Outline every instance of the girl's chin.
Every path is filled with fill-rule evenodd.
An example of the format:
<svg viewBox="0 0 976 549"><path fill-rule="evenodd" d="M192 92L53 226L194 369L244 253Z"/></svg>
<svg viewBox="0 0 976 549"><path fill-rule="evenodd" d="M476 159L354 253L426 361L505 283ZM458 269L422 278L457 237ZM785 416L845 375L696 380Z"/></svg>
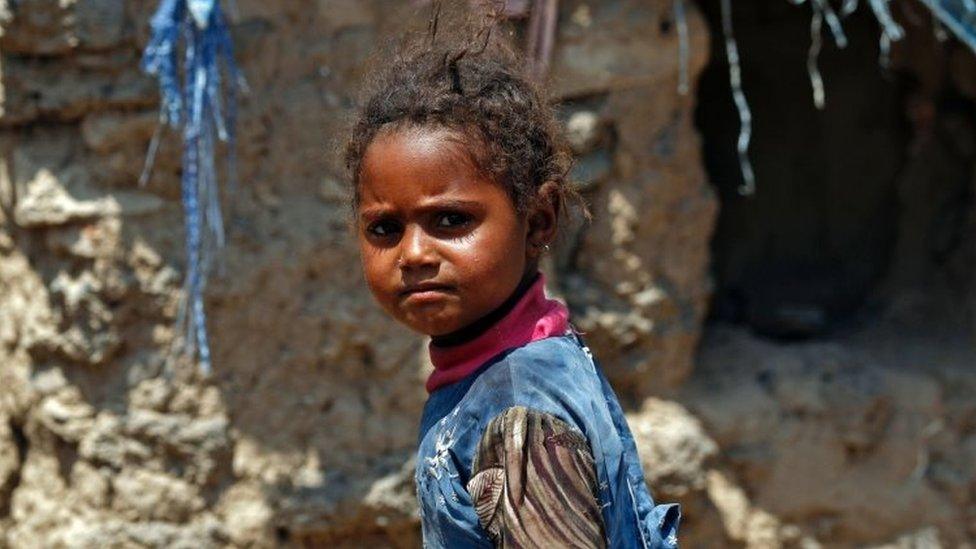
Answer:
<svg viewBox="0 0 976 549"><path fill-rule="evenodd" d="M413 330L426 336L435 337L449 334L456 331L462 327L455 318L442 318L432 319L428 318L422 319L412 318L408 318L405 323Z"/></svg>
<svg viewBox="0 0 976 549"><path fill-rule="evenodd" d="M414 328L414 330L420 333L429 337L437 337L453 333L460 328L447 327L449 328L437 327L431 327L423 326Z"/></svg>

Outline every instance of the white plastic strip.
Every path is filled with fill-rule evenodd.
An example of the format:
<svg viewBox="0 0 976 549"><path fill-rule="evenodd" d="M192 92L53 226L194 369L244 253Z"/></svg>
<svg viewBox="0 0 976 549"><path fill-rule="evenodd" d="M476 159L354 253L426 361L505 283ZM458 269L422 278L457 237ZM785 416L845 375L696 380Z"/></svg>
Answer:
<svg viewBox="0 0 976 549"><path fill-rule="evenodd" d="M752 116L742 88L740 59L733 31L731 8L731 0L721 0L722 23L730 76L730 83L734 101L738 110L740 121L740 130L737 147L743 181L738 190L741 195L749 196L755 193L755 178L751 163L748 157L748 150L751 137L751 130Z"/></svg>
<svg viewBox="0 0 976 549"><path fill-rule="evenodd" d="M825 105L825 94L822 76L818 66L818 57L821 50L821 32L823 20L823 13L814 5L810 28L811 38L811 42L807 58L807 68L813 92L813 99L815 107L819 110L823 110Z"/></svg>

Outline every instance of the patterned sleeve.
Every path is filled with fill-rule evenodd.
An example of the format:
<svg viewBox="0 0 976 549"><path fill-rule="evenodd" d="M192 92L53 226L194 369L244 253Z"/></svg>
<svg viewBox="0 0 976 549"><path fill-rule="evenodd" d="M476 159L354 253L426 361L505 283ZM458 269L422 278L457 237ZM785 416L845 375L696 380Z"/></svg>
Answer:
<svg viewBox="0 0 976 549"><path fill-rule="evenodd" d="M558 547L605 548L604 527L597 494L597 479L593 457L586 438L577 430L551 415L521 407L511 407L491 420L480 441L474 461L472 476L467 486L481 524L497 547Z"/></svg>

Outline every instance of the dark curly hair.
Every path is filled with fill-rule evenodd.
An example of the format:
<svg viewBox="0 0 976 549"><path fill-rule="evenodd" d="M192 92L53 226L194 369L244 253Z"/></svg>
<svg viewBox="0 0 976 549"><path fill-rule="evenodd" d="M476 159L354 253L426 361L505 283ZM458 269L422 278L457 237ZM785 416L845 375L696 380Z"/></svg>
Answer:
<svg viewBox="0 0 976 549"><path fill-rule="evenodd" d="M435 44L431 33L421 45L402 46L394 61L378 73L360 111L345 150L345 162L353 184L353 206L358 205L360 168L367 148L380 131L429 126L444 128L457 132L476 167L508 190L517 210L523 214L538 196L538 190L546 182L556 183L555 205L562 213L568 198L578 198L566 180L572 161L550 106L539 87L525 76L521 59L510 47L494 37L489 26L469 38L441 38Z"/></svg>

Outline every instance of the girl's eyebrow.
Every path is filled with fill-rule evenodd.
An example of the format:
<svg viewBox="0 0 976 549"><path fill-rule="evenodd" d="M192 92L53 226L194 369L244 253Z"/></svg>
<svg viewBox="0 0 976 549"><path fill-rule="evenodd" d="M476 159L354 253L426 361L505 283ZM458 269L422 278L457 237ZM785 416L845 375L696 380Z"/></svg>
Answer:
<svg viewBox="0 0 976 549"><path fill-rule="evenodd" d="M482 207L481 201L460 199L440 198L433 198L421 204L418 209L423 210L421 211L427 210L448 208L465 209L478 208Z"/></svg>
<svg viewBox="0 0 976 549"><path fill-rule="evenodd" d="M482 201L445 198L436 198L436 197L420 203L416 210L422 213L445 209L481 209L483 206ZM361 209L358 216L361 219L368 219L380 217L394 212L397 210L390 206L372 206Z"/></svg>
<svg viewBox="0 0 976 549"><path fill-rule="evenodd" d="M358 216L361 218L368 218L379 217L393 210L391 207L385 206L374 206L370 207L361 209Z"/></svg>

